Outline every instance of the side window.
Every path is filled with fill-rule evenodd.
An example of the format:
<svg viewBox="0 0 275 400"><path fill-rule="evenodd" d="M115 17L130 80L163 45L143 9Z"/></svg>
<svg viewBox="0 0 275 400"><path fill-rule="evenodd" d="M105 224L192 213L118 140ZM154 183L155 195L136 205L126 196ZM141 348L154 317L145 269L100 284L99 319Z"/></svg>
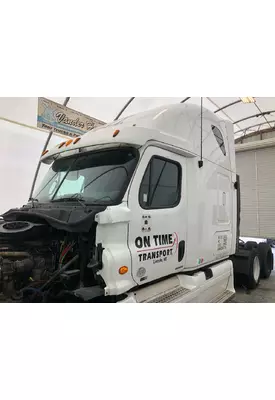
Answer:
<svg viewBox="0 0 275 400"><path fill-rule="evenodd" d="M156 157L153 157L148 165L140 187L139 197L139 201L142 208L148 209L169 208L174 207L180 202L181 188L181 168L179 164L169 160Z"/></svg>
<svg viewBox="0 0 275 400"><path fill-rule="evenodd" d="M226 155L226 151L223 137L221 132L217 127L213 126L212 125L212 130L218 144L221 150L224 155L225 157Z"/></svg>

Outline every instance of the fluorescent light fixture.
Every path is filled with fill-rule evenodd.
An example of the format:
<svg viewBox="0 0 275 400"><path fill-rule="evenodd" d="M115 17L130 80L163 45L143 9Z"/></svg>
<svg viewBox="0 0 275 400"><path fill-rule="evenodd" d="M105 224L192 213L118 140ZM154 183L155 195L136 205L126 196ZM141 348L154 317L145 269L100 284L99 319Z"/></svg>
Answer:
<svg viewBox="0 0 275 400"><path fill-rule="evenodd" d="M240 98L242 102L246 104L251 103L255 103L256 101L257 100L253 97L242 97Z"/></svg>

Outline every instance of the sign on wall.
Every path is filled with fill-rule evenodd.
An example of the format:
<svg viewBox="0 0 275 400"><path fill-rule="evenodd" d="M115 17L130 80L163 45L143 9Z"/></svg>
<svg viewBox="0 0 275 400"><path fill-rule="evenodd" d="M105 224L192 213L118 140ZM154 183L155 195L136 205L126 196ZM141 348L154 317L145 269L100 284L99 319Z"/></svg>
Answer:
<svg viewBox="0 0 275 400"><path fill-rule="evenodd" d="M47 99L39 96L38 101L37 126L40 128L47 130L52 130L57 133L69 136L74 137L81 135L99 126L104 125L104 122L88 116L79 112Z"/></svg>

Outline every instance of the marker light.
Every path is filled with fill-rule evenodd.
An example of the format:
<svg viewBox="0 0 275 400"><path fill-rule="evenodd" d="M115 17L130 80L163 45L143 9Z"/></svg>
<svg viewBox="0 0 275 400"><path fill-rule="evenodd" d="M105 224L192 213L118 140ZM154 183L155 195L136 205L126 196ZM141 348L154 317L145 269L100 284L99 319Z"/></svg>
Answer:
<svg viewBox="0 0 275 400"><path fill-rule="evenodd" d="M76 137L78 138L74 139L73 144L79 143L78 142L82 139L80 137Z"/></svg>
<svg viewBox="0 0 275 400"><path fill-rule="evenodd" d="M113 134L114 139L120 132L120 130L116 130Z"/></svg>
<svg viewBox="0 0 275 400"><path fill-rule="evenodd" d="M119 273L120 275L124 275L124 274L128 273L128 267L126 266L122 266L121 268L120 266Z"/></svg>
<svg viewBox="0 0 275 400"><path fill-rule="evenodd" d="M73 139L71 139L66 142L66 147L70 145L73 141Z"/></svg>
<svg viewBox="0 0 275 400"><path fill-rule="evenodd" d="M255 103L256 101L257 100L253 97L242 97L240 98L242 102L246 104L251 103Z"/></svg>
<svg viewBox="0 0 275 400"><path fill-rule="evenodd" d="M63 143L60 143L58 147L59 149L63 147L64 146L66 142L61 142Z"/></svg>
<svg viewBox="0 0 275 400"><path fill-rule="evenodd" d="M44 152L43 150L42 156L43 156L49 152L49 150L45 150Z"/></svg>

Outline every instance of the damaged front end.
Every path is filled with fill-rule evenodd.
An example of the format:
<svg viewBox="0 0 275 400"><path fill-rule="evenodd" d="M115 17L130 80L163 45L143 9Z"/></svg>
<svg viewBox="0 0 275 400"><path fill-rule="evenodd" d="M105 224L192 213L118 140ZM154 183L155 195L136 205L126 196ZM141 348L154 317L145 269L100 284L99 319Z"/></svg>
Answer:
<svg viewBox="0 0 275 400"><path fill-rule="evenodd" d="M98 212L103 211L105 207L97 206L95 210L73 208L68 205L60 208L41 207L37 208L25 207L19 210L11 210L3 215L4 219L0 225L0 301L35 302L87 302L104 296L104 281L96 273L101 268L102 246L95 246L95 239L96 229L95 216Z"/></svg>
<svg viewBox="0 0 275 400"><path fill-rule="evenodd" d="M105 283L99 272L102 267L102 254L104 249L96 241L96 227L95 216L110 207L120 204L128 186L138 161L138 150L128 147L116 148L80 153L58 158L53 163L44 178L33 199L25 206L19 209L12 209L3 215L3 220L0 224L0 294L2 301L47 302L82 302L99 301L105 298ZM112 301L112 297L108 295L108 301Z"/></svg>

